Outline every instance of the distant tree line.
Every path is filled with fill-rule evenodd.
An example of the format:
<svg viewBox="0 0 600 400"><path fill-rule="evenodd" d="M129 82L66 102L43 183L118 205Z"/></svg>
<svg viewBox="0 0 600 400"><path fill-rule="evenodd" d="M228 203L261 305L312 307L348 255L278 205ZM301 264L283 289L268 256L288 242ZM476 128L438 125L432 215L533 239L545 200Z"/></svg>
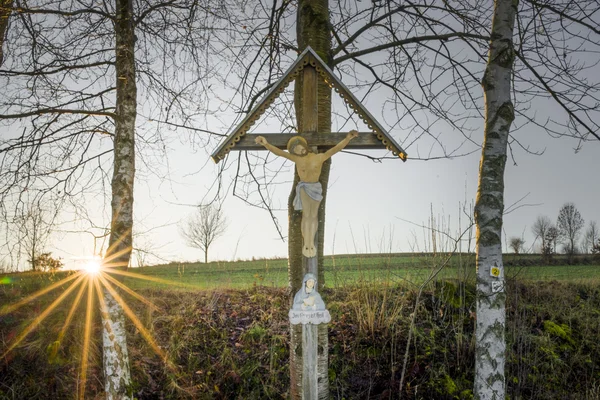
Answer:
<svg viewBox="0 0 600 400"><path fill-rule="evenodd" d="M587 229L584 233L585 221L574 203L568 202L563 205L560 209L555 223L547 216L543 215L539 215L532 226L531 230L534 235L534 242L539 239L541 243L540 252L545 258L550 258L555 254L561 252L570 256L577 254L600 254L600 234L596 221L589 221ZM522 239L513 237L509 241L510 246L517 255L523 248L524 242Z"/></svg>

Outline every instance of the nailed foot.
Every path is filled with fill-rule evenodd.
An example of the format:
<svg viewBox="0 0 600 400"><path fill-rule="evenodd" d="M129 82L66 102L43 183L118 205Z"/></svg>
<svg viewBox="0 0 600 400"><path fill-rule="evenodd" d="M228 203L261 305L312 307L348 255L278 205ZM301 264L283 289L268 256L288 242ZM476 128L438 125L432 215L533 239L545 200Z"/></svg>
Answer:
<svg viewBox="0 0 600 400"><path fill-rule="evenodd" d="M309 258L316 257L317 253L316 247L312 246L313 247L305 246L304 245L302 253L305 257Z"/></svg>

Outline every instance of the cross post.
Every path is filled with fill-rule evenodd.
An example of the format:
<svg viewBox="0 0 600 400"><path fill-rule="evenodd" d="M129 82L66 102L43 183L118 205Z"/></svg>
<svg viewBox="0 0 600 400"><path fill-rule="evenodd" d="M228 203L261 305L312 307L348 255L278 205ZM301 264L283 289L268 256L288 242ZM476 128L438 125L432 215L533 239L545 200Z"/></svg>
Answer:
<svg viewBox="0 0 600 400"><path fill-rule="evenodd" d="M292 308L289 313L290 321L290 373L291 383L297 390L293 389L291 393L297 393L302 400L328 399L328 384L327 324L331 318L317 290L318 265L316 229L317 219L315 208L319 206L322 196L319 180L322 163L341 149L386 149L403 161L407 159L406 152L386 131L313 50L308 46L285 73L227 137L212 154L213 160L218 163L233 150L268 150L295 163L301 182L296 188L298 198L294 202L294 209L302 209L303 263L304 281L301 288L294 297ZM287 86L299 76L303 78L302 95L302 124L299 128L299 135L279 133L265 134L248 134L249 130ZM318 84L321 79L340 95L348 106L368 128L369 132L332 133L318 132ZM294 369L298 357L302 357L302 368ZM319 355L318 348L323 349Z"/></svg>

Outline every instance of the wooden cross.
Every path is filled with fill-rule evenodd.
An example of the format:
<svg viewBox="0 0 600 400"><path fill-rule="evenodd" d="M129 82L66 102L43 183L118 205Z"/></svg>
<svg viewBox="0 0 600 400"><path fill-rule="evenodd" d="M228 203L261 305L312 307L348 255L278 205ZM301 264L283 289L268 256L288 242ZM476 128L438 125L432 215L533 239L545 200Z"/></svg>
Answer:
<svg viewBox="0 0 600 400"><path fill-rule="evenodd" d="M304 51L286 72L225 140L218 147L212 154L213 160L218 163L231 151L254 150L263 150L263 147L255 143L256 134L249 134L248 131L273 102L298 75L303 74L304 83L303 88L303 108L304 130L301 134L311 145L318 147L319 151L327 150L342 140L346 133L317 133L317 80L321 79L334 89L359 118L364 122L371 131L362 133L347 146L347 149L387 149L404 161L408 158L406 153L398 143L394 140L361 103L333 73L329 68L311 48L307 47ZM295 134L273 133L261 134L268 138L273 145L281 149L286 149L287 141Z"/></svg>
<svg viewBox="0 0 600 400"><path fill-rule="evenodd" d="M337 78L333 73L311 48L308 46L283 76L225 140L220 145L212 155L213 160L218 163L232 150L265 150L265 146L255 140L260 136L267 138L270 145L281 150L286 149L290 139L297 135L280 133L264 134L260 135L247 133L250 128L260 117L283 91L288 84L301 74L303 78L302 96L303 130L300 134L310 146L322 153L334 147L346 138L347 133L318 133L317 87L318 79L322 79L340 95L348 105L365 123L371 131L361 132L344 147L348 149L387 149L406 162L406 153L400 146L380 125L354 96ZM301 383L302 399L316 399L324 395L319 396L318 378L319 360L317 349L318 337L318 326L314 323L302 324L302 349L303 367ZM304 237L305 232L303 227L303 259L304 273L311 273L318 277L317 258L315 252L308 257L304 250L309 239L315 247L316 239ZM311 214L311 219L316 224L316 214ZM305 215L303 210L303 225ZM288 154L278 151L282 155Z"/></svg>

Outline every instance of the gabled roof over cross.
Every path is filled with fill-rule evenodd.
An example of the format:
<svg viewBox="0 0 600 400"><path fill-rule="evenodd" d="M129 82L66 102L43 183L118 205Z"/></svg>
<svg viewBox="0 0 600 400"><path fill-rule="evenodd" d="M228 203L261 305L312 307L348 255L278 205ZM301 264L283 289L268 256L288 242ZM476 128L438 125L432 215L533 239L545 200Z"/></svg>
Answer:
<svg viewBox="0 0 600 400"><path fill-rule="evenodd" d="M212 154L213 160L217 163L224 158L231 150L264 150L264 146L258 145L253 141L257 135L253 134L247 134L249 130L292 81L308 66L315 68L317 75L333 89L365 124L371 131L362 133L345 148L350 149L367 149L386 148L405 162L407 158L406 152L402 148L377 121L360 102L334 74L309 45L300 55L297 59L261 100L229 135L224 140ZM346 133L335 133L319 134L315 132L309 133L300 133L311 145L321 148L332 147L345 137ZM266 134L270 143L277 147L285 149L288 139L297 134Z"/></svg>

